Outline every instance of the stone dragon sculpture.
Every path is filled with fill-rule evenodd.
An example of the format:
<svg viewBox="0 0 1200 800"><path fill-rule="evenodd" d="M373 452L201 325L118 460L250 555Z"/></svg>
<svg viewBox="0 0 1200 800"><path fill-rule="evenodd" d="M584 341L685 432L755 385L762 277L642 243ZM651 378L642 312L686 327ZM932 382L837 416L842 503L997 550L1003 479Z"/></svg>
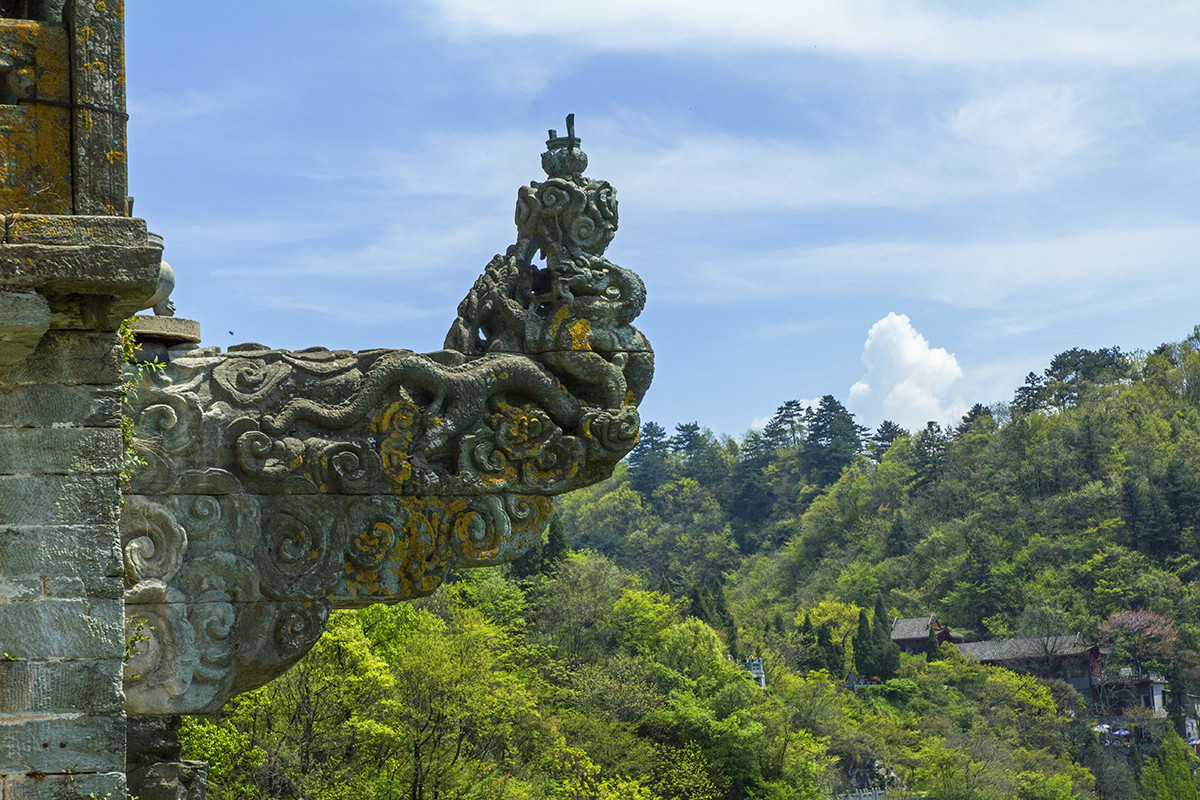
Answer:
<svg viewBox="0 0 1200 800"><path fill-rule="evenodd" d="M410 599L432 593L450 566L478 566L513 559L544 533L552 513L549 496L602 480L635 444L640 424L637 408L653 376L653 352L633 323L645 303L645 287L636 275L602 257L617 228L617 202L612 185L582 176L587 163L569 116L567 137L551 134L542 160L548 179L519 189L516 208L517 242L491 261L461 304L441 351L427 354L399 351L274 350L255 344L177 352L162 368L143 372L130 399L141 469L131 479L121 520L130 636L140 641L125 674L129 716L212 712L235 694L263 684L295 662L317 641L331 609Z"/></svg>

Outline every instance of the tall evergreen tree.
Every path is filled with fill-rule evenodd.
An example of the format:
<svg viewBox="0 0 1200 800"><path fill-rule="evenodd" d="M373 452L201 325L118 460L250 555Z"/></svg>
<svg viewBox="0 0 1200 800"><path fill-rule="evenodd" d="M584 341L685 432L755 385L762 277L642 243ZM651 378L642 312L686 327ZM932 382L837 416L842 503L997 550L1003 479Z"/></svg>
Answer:
<svg viewBox="0 0 1200 800"><path fill-rule="evenodd" d="M852 463L861 449L862 439L867 429L857 424L852 414L837 400L831 395L824 395L815 409L808 409L805 418L806 436L804 450L804 457L813 481L822 486L832 484L841 474L845 467Z"/></svg>
<svg viewBox="0 0 1200 800"><path fill-rule="evenodd" d="M894 441L907 433L900 425L890 420L883 420L871 436L867 446L871 458L878 463L883 457Z"/></svg>
<svg viewBox="0 0 1200 800"><path fill-rule="evenodd" d="M1017 411L1027 414L1033 413L1046 407L1048 393L1043 376L1030 372L1026 377L1024 384L1016 390L1012 406Z"/></svg>
<svg viewBox="0 0 1200 800"><path fill-rule="evenodd" d="M924 650L928 662L936 661L940 659L940 645L937 634L931 624Z"/></svg>
<svg viewBox="0 0 1200 800"><path fill-rule="evenodd" d="M860 609L858 617L856 633L853 638L854 656L854 665L860 679L866 679L878 674L875 640L872 634L871 624L865 609Z"/></svg>
<svg viewBox="0 0 1200 800"><path fill-rule="evenodd" d="M703 435L701 427L696 421L686 423L680 423L676 425L676 434L670 438L669 443L671 450L684 458L691 458L696 454Z"/></svg>
<svg viewBox="0 0 1200 800"><path fill-rule="evenodd" d="M876 600L873 616L871 632L875 657L876 674L881 678L887 680L895 677L899 669L900 663L900 648L891 638L891 617L888 613L881 594Z"/></svg>
<svg viewBox="0 0 1200 800"><path fill-rule="evenodd" d="M666 431L659 425L651 420L643 424L639 439L631 451L628 459L631 482L634 488L648 498L657 487L671 479L668 459L669 447Z"/></svg>
<svg viewBox="0 0 1200 800"><path fill-rule="evenodd" d="M816 628L816 637L817 649L823 657L822 667L826 669L832 676L841 678L844 674L844 654L843 649L838 643L834 641L829 627L826 623Z"/></svg>
<svg viewBox="0 0 1200 800"><path fill-rule="evenodd" d="M898 510L895 514L891 525L887 531L884 548L886 557L895 557L904 555L909 551L910 543L910 534L903 513Z"/></svg>
<svg viewBox="0 0 1200 800"><path fill-rule="evenodd" d="M556 512L551 517L548 530L541 569L542 573L550 573L569 556L570 550L564 524L560 515Z"/></svg>
<svg viewBox="0 0 1200 800"><path fill-rule="evenodd" d="M763 433L765 440L774 448L798 446L803 440L805 431L804 416L805 408L799 400L789 400L780 406L773 417L764 428Z"/></svg>

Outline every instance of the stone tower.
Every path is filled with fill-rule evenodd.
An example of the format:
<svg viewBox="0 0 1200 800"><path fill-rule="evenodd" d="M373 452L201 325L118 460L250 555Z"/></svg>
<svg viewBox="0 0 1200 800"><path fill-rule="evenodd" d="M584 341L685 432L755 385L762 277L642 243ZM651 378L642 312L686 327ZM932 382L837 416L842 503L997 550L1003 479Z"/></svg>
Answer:
<svg viewBox="0 0 1200 800"><path fill-rule="evenodd" d="M120 424L123 357L117 327L156 291L162 247L148 236L144 222L128 217L122 1L118 0L0 0L0 797L4 800L125 796L125 718L121 663L125 648L122 564L118 530L123 443Z"/></svg>

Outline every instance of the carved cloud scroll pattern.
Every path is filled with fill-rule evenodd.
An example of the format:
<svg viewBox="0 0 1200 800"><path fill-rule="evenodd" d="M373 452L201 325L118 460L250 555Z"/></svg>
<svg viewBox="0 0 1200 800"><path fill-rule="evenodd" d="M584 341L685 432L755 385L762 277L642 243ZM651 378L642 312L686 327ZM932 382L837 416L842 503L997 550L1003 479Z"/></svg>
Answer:
<svg viewBox="0 0 1200 800"><path fill-rule="evenodd" d="M617 229L617 202L612 185L582 176L587 161L574 138L552 136L542 160L550 178L518 190L517 242L491 260L461 304L442 351L423 355L407 350L272 350L257 344L195 350L141 375L129 400L142 467L132 478L121 526L131 631L147 620L126 674L129 715L213 712L234 694L264 684L300 658L320 636L331 610L421 597L435 590L451 567L483 566L511 560L544 535L553 512L550 496L603 480L636 442L641 422L636 409L653 376L653 354L644 336L630 324L645 304L645 288L638 276L602 257Z"/></svg>

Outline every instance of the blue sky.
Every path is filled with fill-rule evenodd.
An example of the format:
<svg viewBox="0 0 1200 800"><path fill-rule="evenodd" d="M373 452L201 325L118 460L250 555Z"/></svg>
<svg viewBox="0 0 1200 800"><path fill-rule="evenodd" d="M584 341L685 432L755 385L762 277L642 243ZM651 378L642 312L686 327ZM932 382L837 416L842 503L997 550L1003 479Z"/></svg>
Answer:
<svg viewBox="0 0 1200 800"><path fill-rule="evenodd" d="M1200 320L1200 2L918 2L907 0L736 3L614 0L592 5L538 0L207 2L130 4L127 9L130 184L137 214L165 237L179 315L200 320L209 346L255 341L277 347L438 349L460 300L491 256L512 242L516 187L538 178L546 131L572 112L594 176L614 183L622 224L607 256L644 277L650 300L638 324L656 348L658 372L641 411L667 427L692 420L737 436L787 400L838 396L868 426L888 417L910 428L954 420L973 403L1007 400L1026 375L1070 347L1139 349L1183 338Z"/></svg>

